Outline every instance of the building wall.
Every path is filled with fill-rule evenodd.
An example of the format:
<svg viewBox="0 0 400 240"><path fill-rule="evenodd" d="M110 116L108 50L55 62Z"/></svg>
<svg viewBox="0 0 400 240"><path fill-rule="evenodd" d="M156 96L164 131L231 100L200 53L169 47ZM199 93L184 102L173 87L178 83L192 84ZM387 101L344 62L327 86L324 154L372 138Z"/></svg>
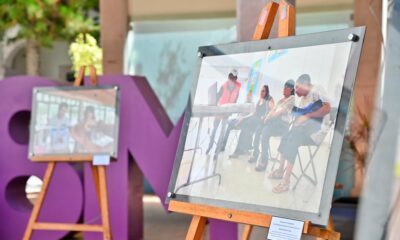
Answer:
<svg viewBox="0 0 400 240"><path fill-rule="evenodd" d="M66 72L71 70L71 62L70 58L68 54L69 44L65 42L58 41L54 43L52 48L41 48L40 53L40 72L42 76L48 77L56 80L65 81L66 76Z"/></svg>
<svg viewBox="0 0 400 240"><path fill-rule="evenodd" d="M145 20L169 18L194 18L227 17L232 17L236 15L236 7L239 1L237 0L205 0L201 1L195 0L171 0L167 1L159 0L155 0L151 1L147 0L128 0L129 11L128 9L130 18L134 20ZM351 9L355 0L337 0L333 1L319 0L300 0L296 2L297 12L308 12L333 11L347 9ZM245 0L246 5L253 5L257 2L261 2L261 4L265 4L267 0ZM294 0L287 0L290 2L294 2Z"/></svg>
<svg viewBox="0 0 400 240"><path fill-rule="evenodd" d="M334 11L353 8L352 7L354 3L354 0L336 0L332 1L322 0L297 0L296 3L297 11L300 12L313 12L330 11Z"/></svg>
<svg viewBox="0 0 400 240"><path fill-rule="evenodd" d="M236 6L236 0L204 0L200 1L196 0L155 0L151 1L147 0L128 0L129 12L130 18L134 20L144 20L168 18L197 18L220 17L235 16Z"/></svg>
<svg viewBox="0 0 400 240"><path fill-rule="evenodd" d="M40 67L39 71L40 75L52 79L59 81L65 81L66 77L66 72L71 70L71 61L68 52L69 44L65 41L55 41L52 47L48 48L40 48ZM14 44L13 42L4 53L5 75L6 76L26 75L26 60L25 45L25 41L19 41Z"/></svg>

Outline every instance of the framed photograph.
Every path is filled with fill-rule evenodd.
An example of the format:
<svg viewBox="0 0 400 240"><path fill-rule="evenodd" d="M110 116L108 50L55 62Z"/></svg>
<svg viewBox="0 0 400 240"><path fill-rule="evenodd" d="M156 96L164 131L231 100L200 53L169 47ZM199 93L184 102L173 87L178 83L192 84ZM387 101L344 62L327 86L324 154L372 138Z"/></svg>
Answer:
<svg viewBox="0 0 400 240"><path fill-rule="evenodd" d="M357 27L348 29L276 39L200 47L199 52L198 70L195 79L185 118L169 188L169 200L181 201L252 212L311 222L326 227L329 215L351 97L364 37L365 27Z"/></svg>
<svg viewBox="0 0 400 240"><path fill-rule="evenodd" d="M102 86L100 87L50 87L34 88L33 93L32 109L30 130L29 157L32 158L58 156L78 156L108 155L113 158L117 158L118 140L119 112L119 88L116 86Z"/></svg>

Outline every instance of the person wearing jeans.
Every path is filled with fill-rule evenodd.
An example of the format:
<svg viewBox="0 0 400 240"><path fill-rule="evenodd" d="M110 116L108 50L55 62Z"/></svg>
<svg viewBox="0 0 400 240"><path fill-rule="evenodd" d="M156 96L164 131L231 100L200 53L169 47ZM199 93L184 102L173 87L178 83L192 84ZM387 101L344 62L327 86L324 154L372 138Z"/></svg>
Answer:
<svg viewBox="0 0 400 240"><path fill-rule="evenodd" d="M271 136L281 136L287 133L291 119L292 119L291 112L294 105L294 88L295 84L293 80L288 80L284 85L283 89L283 93L284 97L278 101L277 105L269 112L264 121L264 125L261 125L256 132L254 143L254 150L251 158L249 162L257 162L255 169L257 171L265 171L269 158L269 141ZM261 139L261 157L259 160L259 153L260 137Z"/></svg>
<svg viewBox="0 0 400 240"><path fill-rule="evenodd" d="M262 124L265 117L274 106L274 100L270 95L268 86L264 85L261 90L260 94L260 98L257 102L255 111L247 116L242 118L236 123L236 127L241 130L236 148L234 152L229 158L236 158L243 154L245 154L251 147L254 133Z"/></svg>
<svg viewBox="0 0 400 240"><path fill-rule="evenodd" d="M282 193L289 190L290 182L290 178L299 147L305 145L313 144L313 140L311 139L311 135L320 129L323 117L330 112L330 104L322 90L316 86L312 86L310 77L307 73L300 76L296 82L296 95L300 97L299 102L293 109L292 112L295 116L294 122L290 130L282 139L279 146L278 151L280 154L279 168L271 173L269 177L273 179L282 179L280 183L273 188L273 193ZM285 163L287 160L287 165L285 169Z"/></svg>

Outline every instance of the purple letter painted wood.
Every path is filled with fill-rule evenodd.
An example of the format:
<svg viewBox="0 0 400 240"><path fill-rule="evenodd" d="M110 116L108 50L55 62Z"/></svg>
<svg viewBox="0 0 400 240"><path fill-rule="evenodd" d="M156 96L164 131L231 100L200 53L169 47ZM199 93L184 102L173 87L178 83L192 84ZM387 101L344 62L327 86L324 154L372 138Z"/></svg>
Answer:
<svg viewBox="0 0 400 240"><path fill-rule="evenodd" d="M120 129L118 161L111 164L107 169L111 226L114 239L142 239L143 217L140 211L131 208L141 208L142 204L133 197L135 190L130 188L135 184L129 182L129 172L137 173L137 171L129 171L128 167L134 165L129 163L129 155L133 156L135 161L152 186L156 194L164 201L166 195L182 124L182 118L174 129L165 117L165 113L153 91L152 92L145 78L125 76L104 76L99 79L101 85L118 84L121 88ZM12 199L21 196L22 189L17 187L24 182L24 176L32 175L43 176L46 164L32 163L27 158L27 117L27 113L13 114L25 110L30 111L31 106L32 88L36 86L55 86L55 82L43 78L27 77L16 77L0 81L0 95L2 99L0 103L0 208L0 239L20 239L25 228L30 212L24 208L24 203L16 202ZM56 170L40 220L66 222L77 222L84 205L84 219L87 224L99 222L100 216L89 165L85 166L84 181L84 199L82 195L82 186L77 173L67 164L59 164ZM211 228L210 232L212 240L226 239L237 239L237 228L235 224L218 221L211 221ZM45 231L35 232L36 239L59 239L64 233ZM102 239L100 234L86 234L84 239ZM9 128L13 130L10 138ZM8 123L14 115L12 123Z"/></svg>
<svg viewBox="0 0 400 240"><path fill-rule="evenodd" d="M33 175L43 178L46 164L33 163L27 158L28 154L28 129L32 95L32 88L39 86L54 86L55 82L41 78L29 77L14 77L0 81L0 197L0 239L6 239L11 240L18 239L22 239L30 214L32 206L28 201L25 194L25 184L29 176ZM82 212L83 202L83 194L81 181L76 171L69 164L58 164L55 170L55 174L50 185L46 200L38 221L73 222L77 222ZM32 239L45 239L49 240L54 239L58 239L65 235L65 232L53 232L35 231Z"/></svg>

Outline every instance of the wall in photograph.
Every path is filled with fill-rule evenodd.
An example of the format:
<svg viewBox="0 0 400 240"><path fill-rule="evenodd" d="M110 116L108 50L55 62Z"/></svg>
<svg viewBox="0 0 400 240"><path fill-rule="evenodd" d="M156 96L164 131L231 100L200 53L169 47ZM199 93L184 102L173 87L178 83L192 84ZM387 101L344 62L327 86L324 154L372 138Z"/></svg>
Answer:
<svg viewBox="0 0 400 240"><path fill-rule="evenodd" d="M328 98L332 100L333 106L338 106L341 90L345 73L344 63L339 62L348 59L350 47L338 44L329 46L322 45L313 47L312 51L319 54L312 54L301 48L286 50L279 50L267 52L258 52L250 54L237 54L228 57L224 56L207 57L203 60L195 96L194 104L208 104L208 86L216 81L219 87L226 81L230 70L235 68L238 72L238 80L242 86L237 103L245 102L249 91L251 91L254 102L259 94L261 87L266 84L269 86L272 97L278 101L282 95L282 87L285 82L290 79L295 81L302 73L306 73L310 75L311 81L323 86Z"/></svg>

